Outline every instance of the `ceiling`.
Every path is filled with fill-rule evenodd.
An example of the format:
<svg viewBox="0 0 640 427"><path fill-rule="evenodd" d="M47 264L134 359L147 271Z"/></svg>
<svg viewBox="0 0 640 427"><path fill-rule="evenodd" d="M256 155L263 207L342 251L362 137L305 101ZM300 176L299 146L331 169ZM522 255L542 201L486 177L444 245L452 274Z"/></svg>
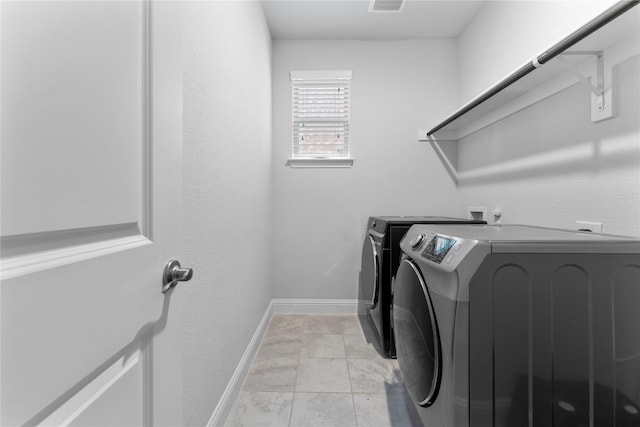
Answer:
<svg viewBox="0 0 640 427"><path fill-rule="evenodd" d="M386 40L457 37L483 6L487 0L462 1L458 0L439 1L433 0L408 0L401 13L369 13L369 0L263 0L264 10L273 39L309 39L316 40L337 39Z"/></svg>

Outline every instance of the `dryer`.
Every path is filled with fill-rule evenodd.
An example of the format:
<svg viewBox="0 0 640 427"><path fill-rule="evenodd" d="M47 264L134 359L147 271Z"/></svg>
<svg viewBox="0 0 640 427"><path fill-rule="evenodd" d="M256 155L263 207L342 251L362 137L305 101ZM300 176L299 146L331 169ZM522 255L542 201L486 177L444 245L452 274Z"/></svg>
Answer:
<svg viewBox="0 0 640 427"><path fill-rule="evenodd" d="M433 427L592 426L640 426L640 240L624 237L518 225L480 226L414 225L400 243L403 255L393 286L393 320L398 363L407 389L425 426Z"/></svg>
<svg viewBox="0 0 640 427"><path fill-rule="evenodd" d="M359 291L360 313L366 313L376 333L380 349L386 356L395 357L395 346L393 340L391 313L391 287L392 279L400 262L401 252L399 245L401 239L413 224L486 224L485 221L470 220L437 216L375 216L368 219L365 238L363 243L361 269L359 279Z"/></svg>

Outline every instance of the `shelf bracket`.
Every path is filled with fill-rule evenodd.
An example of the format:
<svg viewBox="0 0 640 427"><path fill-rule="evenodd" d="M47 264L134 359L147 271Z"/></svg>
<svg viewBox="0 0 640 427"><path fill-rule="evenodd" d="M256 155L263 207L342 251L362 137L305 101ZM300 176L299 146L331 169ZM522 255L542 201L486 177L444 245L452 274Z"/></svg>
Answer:
<svg viewBox="0 0 640 427"><path fill-rule="evenodd" d="M593 94L597 96L603 96L604 92L602 75L603 73L603 60L602 51L576 51L572 52L565 52L556 58L562 63L565 68L574 73L577 78L592 91ZM579 69L562 56L566 55L592 55L596 56L597 66L596 64L597 72L597 82L598 86L594 85Z"/></svg>
<svg viewBox="0 0 640 427"><path fill-rule="evenodd" d="M597 122L614 117L613 111L612 98L612 82L611 71L605 75L604 60L602 51L568 51L556 56L557 59L564 67L575 75L583 85L587 87L591 92L591 122ZM595 71L591 79L584 74L581 70L564 57L570 55L595 56Z"/></svg>

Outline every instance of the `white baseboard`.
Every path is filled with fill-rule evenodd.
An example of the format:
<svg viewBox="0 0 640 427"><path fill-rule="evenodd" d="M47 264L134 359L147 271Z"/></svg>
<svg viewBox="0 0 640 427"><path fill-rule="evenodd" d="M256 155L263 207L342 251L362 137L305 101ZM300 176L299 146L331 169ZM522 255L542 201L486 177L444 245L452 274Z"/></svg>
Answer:
<svg viewBox="0 0 640 427"><path fill-rule="evenodd" d="M262 339L271 319L273 312L273 302L270 302L259 324L235 370L206 426L209 427L220 427L224 424L237 397Z"/></svg>
<svg viewBox="0 0 640 427"><path fill-rule="evenodd" d="M273 314L358 314L358 300L352 299L272 299Z"/></svg>
<svg viewBox="0 0 640 427"><path fill-rule="evenodd" d="M256 353L273 314L358 314L359 307L358 300L342 299L272 299L265 312L233 375L223 393L206 427L220 427L224 424L234 402L238 395Z"/></svg>

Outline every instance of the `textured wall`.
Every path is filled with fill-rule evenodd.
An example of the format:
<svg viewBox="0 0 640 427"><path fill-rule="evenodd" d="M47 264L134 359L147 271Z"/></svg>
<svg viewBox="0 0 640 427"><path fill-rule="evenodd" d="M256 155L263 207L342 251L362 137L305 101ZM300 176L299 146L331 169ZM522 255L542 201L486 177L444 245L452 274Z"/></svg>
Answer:
<svg viewBox="0 0 640 427"><path fill-rule="evenodd" d="M184 264L194 268L194 279L179 290L184 294L184 426L203 426L207 423L272 297L271 270L271 40L259 2L216 2L184 2L184 5L184 250Z"/></svg>
<svg viewBox="0 0 640 427"><path fill-rule="evenodd" d="M600 123L590 123L590 92L583 85L575 85L548 99L464 139L459 145L459 163L461 171L474 174L474 178L461 183L458 195L461 210L469 206L486 206L489 211L501 206L505 223L525 223L564 228L576 228L575 220L604 222L604 232L640 236L640 87L640 61L637 56L616 67L618 115L614 118Z"/></svg>
<svg viewBox="0 0 640 427"><path fill-rule="evenodd" d="M455 40L410 40L389 42L344 41L275 41L273 48L273 168L274 190L274 298L356 298L362 246L367 218L372 215L403 215L454 214L451 202L455 189L429 145L417 142L418 129L453 109L456 101ZM355 166L347 169L297 169L286 167L285 163L291 152L291 95L290 70L347 69L354 71L351 86L351 143Z"/></svg>
<svg viewBox="0 0 640 427"><path fill-rule="evenodd" d="M457 195L460 212L471 206L486 206L490 213L496 206L504 210L503 223L525 223L574 229L576 220L604 222L604 232L640 236L640 90L638 86L640 79L639 61L636 55L633 59L623 60L614 67L617 117L598 123L590 123L590 91L582 85L576 85L466 138L459 145L459 169L476 177L462 182ZM610 5L612 1L596 2L490 2L459 38L459 82L462 94L472 88L478 93L523 62ZM636 37L623 51L637 50L640 42ZM546 14L548 26L535 26ZM512 40L523 49L508 49ZM483 55L484 61L478 61L477 55Z"/></svg>

